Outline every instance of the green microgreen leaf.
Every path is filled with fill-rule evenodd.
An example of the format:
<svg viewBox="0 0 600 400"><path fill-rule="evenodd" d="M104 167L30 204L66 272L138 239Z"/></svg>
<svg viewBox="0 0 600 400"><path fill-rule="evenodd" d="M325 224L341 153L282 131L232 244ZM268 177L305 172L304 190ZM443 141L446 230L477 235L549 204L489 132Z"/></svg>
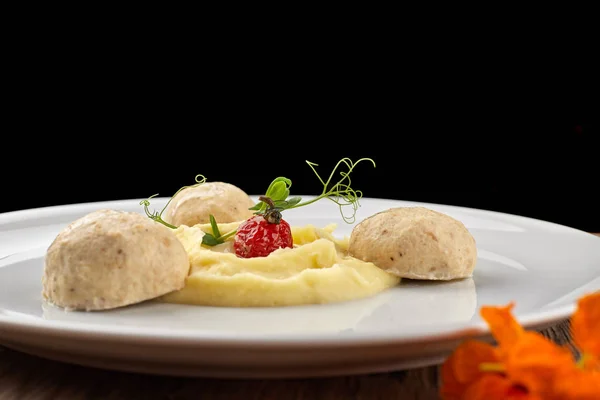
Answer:
<svg viewBox="0 0 600 400"><path fill-rule="evenodd" d="M213 246L224 243L226 239L234 235L238 230L234 230L226 234L222 235L219 230L218 225L214 216L210 213L209 218L212 231L212 234L208 233L205 233L202 239L202 244L209 246Z"/></svg>
<svg viewBox="0 0 600 400"><path fill-rule="evenodd" d="M289 195L292 182L290 179L283 177L276 177L271 183L266 191L265 196L270 198L274 202L282 201L286 200ZM250 210L259 211L254 214L262 214L266 210L268 205L260 200L258 203L249 209Z"/></svg>
<svg viewBox="0 0 600 400"><path fill-rule="evenodd" d="M210 222L213 233L213 236L216 238L220 238L221 236L217 223L213 215L211 214L210 213L209 218Z"/></svg>
<svg viewBox="0 0 600 400"><path fill-rule="evenodd" d="M276 177L272 182L268 188L265 195L273 200L285 200L289 194L289 190L293 182L289 179L284 177Z"/></svg>
<svg viewBox="0 0 600 400"><path fill-rule="evenodd" d="M274 183L267 192L266 196L270 198L274 201L280 201L284 200L288 197L289 193L289 187L286 181L280 180L275 182ZM291 181L288 179L287 181L289 181L291 186ZM280 179L287 179L285 178L277 178Z"/></svg>
<svg viewBox="0 0 600 400"><path fill-rule="evenodd" d="M214 246L223 243L224 241L219 238L217 238L211 234L207 233L206 232L202 238L202 244L210 246Z"/></svg>
<svg viewBox="0 0 600 400"><path fill-rule="evenodd" d="M258 202L258 203L254 205L255 206L249 208L249 210L261 210L262 206L263 208L264 203L262 202Z"/></svg>
<svg viewBox="0 0 600 400"><path fill-rule="evenodd" d="M296 206L301 201L301 197L296 196L294 197L288 198L288 199L280 204L281 203L276 203L276 205L281 207L284 209L288 209L288 208Z"/></svg>

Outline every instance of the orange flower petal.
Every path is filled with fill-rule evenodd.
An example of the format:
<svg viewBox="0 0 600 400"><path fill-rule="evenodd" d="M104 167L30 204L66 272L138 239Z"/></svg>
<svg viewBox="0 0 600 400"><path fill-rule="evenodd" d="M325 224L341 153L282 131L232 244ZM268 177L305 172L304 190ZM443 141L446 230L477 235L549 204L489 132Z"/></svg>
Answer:
<svg viewBox="0 0 600 400"><path fill-rule="evenodd" d="M506 358L504 360L506 368L506 374L510 380L527 388L530 392L545 395L551 391L551 381L562 379L561 370L565 368L575 368L575 360L571 352L567 349L556 344L539 333L526 331L519 339L505 354Z"/></svg>
<svg viewBox="0 0 600 400"><path fill-rule="evenodd" d="M577 309L571 319L571 328L574 342L580 351L591 355L600 359L600 292L581 297L578 301Z"/></svg>
<svg viewBox="0 0 600 400"><path fill-rule="evenodd" d="M472 385L468 387L462 399L467 400L542 400L542 398L534 394L529 393L523 388L516 386L508 379L498 374L487 374Z"/></svg>
<svg viewBox="0 0 600 400"><path fill-rule="evenodd" d="M481 363L498 361L495 348L487 343L471 340L465 342L456 348L450 357L446 360L442 366L442 386L440 392L444 400L448 400L461 399L467 387L485 374L478 368Z"/></svg>
<svg viewBox="0 0 600 400"><path fill-rule="evenodd" d="M548 396L549 399L556 400L596 400L600 398L600 373L595 371L586 371L576 368L565 369L561 373L561 378L553 381L553 391L552 396Z"/></svg>
<svg viewBox="0 0 600 400"><path fill-rule="evenodd" d="M600 372L600 358L594 356L586 352L582 361L582 368L588 370L594 370Z"/></svg>
<svg viewBox="0 0 600 400"><path fill-rule="evenodd" d="M482 376L482 373L479 366L483 363L493 363L499 361L494 347L487 343L476 341L468 341L457 348L454 354L453 367L454 373L458 381L462 383L470 383Z"/></svg>
<svg viewBox="0 0 600 400"><path fill-rule="evenodd" d="M502 307L483 306L480 311L482 318L486 321L490 328L493 336L501 347L509 347L513 345L523 333L525 331L515 319L511 313L515 303L510 303L509 305Z"/></svg>

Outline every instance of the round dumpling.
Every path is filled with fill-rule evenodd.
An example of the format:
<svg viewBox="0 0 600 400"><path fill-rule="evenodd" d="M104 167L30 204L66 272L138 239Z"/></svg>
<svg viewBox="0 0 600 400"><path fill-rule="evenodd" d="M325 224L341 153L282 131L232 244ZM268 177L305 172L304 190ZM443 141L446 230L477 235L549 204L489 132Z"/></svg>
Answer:
<svg viewBox="0 0 600 400"><path fill-rule="evenodd" d="M209 215L213 215L218 223L225 223L241 221L249 218L254 214L249 208L255 206L253 200L242 190L236 186L223 182L209 182L184 189L174 196L163 214L163 219L170 224L177 226L184 225L191 226L210 222Z"/></svg>
<svg viewBox="0 0 600 400"><path fill-rule="evenodd" d="M43 285L43 297L52 304L71 310L102 310L124 306L158 297L167 293L183 288L189 271L189 259L186 251L171 229L137 213L102 209L91 213L73 222L59 233L47 250L42 281Z"/></svg>
<svg viewBox="0 0 600 400"><path fill-rule="evenodd" d="M349 242L349 253L356 258L373 263L383 269L400 277L412 279L447 280L463 278L471 276L476 264L477 254L475 239L461 222L445 214L422 207L397 207L375 214L362 221L354 227Z"/></svg>

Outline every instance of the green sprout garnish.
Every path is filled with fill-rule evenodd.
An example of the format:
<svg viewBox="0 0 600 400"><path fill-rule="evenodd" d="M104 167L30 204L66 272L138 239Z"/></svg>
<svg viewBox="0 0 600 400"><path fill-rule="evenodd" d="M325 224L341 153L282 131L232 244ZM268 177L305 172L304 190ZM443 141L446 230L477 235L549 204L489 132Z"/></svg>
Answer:
<svg viewBox="0 0 600 400"><path fill-rule="evenodd" d="M265 197L267 197L276 204L286 201L286 200L290 193L290 188L293 182L289 179L284 177L276 177L271 183L265 193ZM258 210L261 214L265 212L269 204L265 201L259 200L259 202L254 206L249 209L252 210ZM291 200L299 199L296 201L300 201L299 197L290 199Z"/></svg>
<svg viewBox="0 0 600 400"><path fill-rule="evenodd" d="M274 204L274 208L280 211L302 207L316 202L324 198L331 200L338 205L343 219L347 223L354 223L357 210L360 205L359 201L362 197L362 192L351 188L350 174L356 166L362 161L370 161L375 168L375 161L365 157L353 162L348 158L343 158L336 165L326 181L323 180L315 168L318 164L308 161L306 161L317 177L323 186L322 193L313 199L301 203L301 197L292 197L288 199L289 191L291 184L291 180L281 177L276 178L271 184L267 190L266 197L270 198ZM268 206L263 200L249 210L256 210L255 214L260 215L264 214ZM341 178L335 184L331 184L336 172L341 165L345 165L348 170L340 172ZM344 207L352 206L352 213L348 217L344 212Z"/></svg>
<svg viewBox="0 0 600 400"><path fill-rule="evenodd" d="M205 233L202 239L202 244L210 246L215 246L215 245L224 243L226 239L234 235L238 231L236 230L232 231L224 235L221 235L216 221L213 215L209 215L211 228L213 233Z"/></svg>
<svg viewBox="0 0 600 400"><path fill-rule="evenodd" d="M277 177L270 184L264 196L260 196L258 203L249 209L255 211L254 215L263 215L270 223L277 223L280 218L281 211L302 207L326 198L337 204L344 221L350 224L355 222L356 213L360 205L359 201L362 197L362 191L351 188L350 174L361 161L370 161L376 167L374 160L370 158L362 158L354 162L348 158L342 158L336 165L326 181L318 173L315 168L319 165L309 161L305 161L313 171L323 186L321 194L310 200L302 202L300 197L289 197L292 183L290 179L283 177ZM153 220L173 229L177 227L164 221L161 216L173 198L182 190L190 187L194 187L206 182L206 178L202 175L197 175L195 179L197 183L190 186L184 186L175 193L160 212L150 212L148 208L150 204L149 200L158 195L153 195L139 203L144 206L145 214ZM214 246L225 242L225 240L236 234L237 229L225 234L221 234L214 216L209 216L212 233L205 233L201 243L208 246ZM343 165L347 166L347 171L339 171L340 179L333 183L336 172ZM351 207L352 211L348 217L344 212L345 207Z"/></svg>
<svg viewBox="0 0 600 400"><path fill-rule="evenodd" d="M166 226L175 230L177 227L167 222L162 219L162 214L172 200L178 193L187 188L196 187L206 182L207 178L200 174L195 177L196 184L185 186L179 189L168 201L160 212L154 211L155 212L150 212L148 207L150 206L150 200L158 195L158 193L151 196L146 199L141 201L140 204L144 206L144 210L146 214L149 218Z"/></svg>

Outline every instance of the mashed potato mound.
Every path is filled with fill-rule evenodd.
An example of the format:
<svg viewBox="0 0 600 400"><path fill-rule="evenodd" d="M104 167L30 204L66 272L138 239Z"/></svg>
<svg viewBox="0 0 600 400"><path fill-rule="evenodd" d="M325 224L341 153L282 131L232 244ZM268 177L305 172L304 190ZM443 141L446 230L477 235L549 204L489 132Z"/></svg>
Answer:
<svg viewBox="0 0 600 400"><path fill-rule="evenodd" d="M338 240L332 235L335 225L320 229L310 225L292 228L294 249L278 249L266 257L243 259L235 255L231 240L214 247L201 246L201 241L205 231L210 233L210 224L191 226L182 226L175 230L175 234L181 242L189 255L191 269L184 288L168 294L159 299L166 302L213 306L248 307L284 306L337 302L368 297L398 284L399 278L382 270L373 264L347 256L348 238ZM236 229L239 223L219 224L221 234Z"/></svg>

